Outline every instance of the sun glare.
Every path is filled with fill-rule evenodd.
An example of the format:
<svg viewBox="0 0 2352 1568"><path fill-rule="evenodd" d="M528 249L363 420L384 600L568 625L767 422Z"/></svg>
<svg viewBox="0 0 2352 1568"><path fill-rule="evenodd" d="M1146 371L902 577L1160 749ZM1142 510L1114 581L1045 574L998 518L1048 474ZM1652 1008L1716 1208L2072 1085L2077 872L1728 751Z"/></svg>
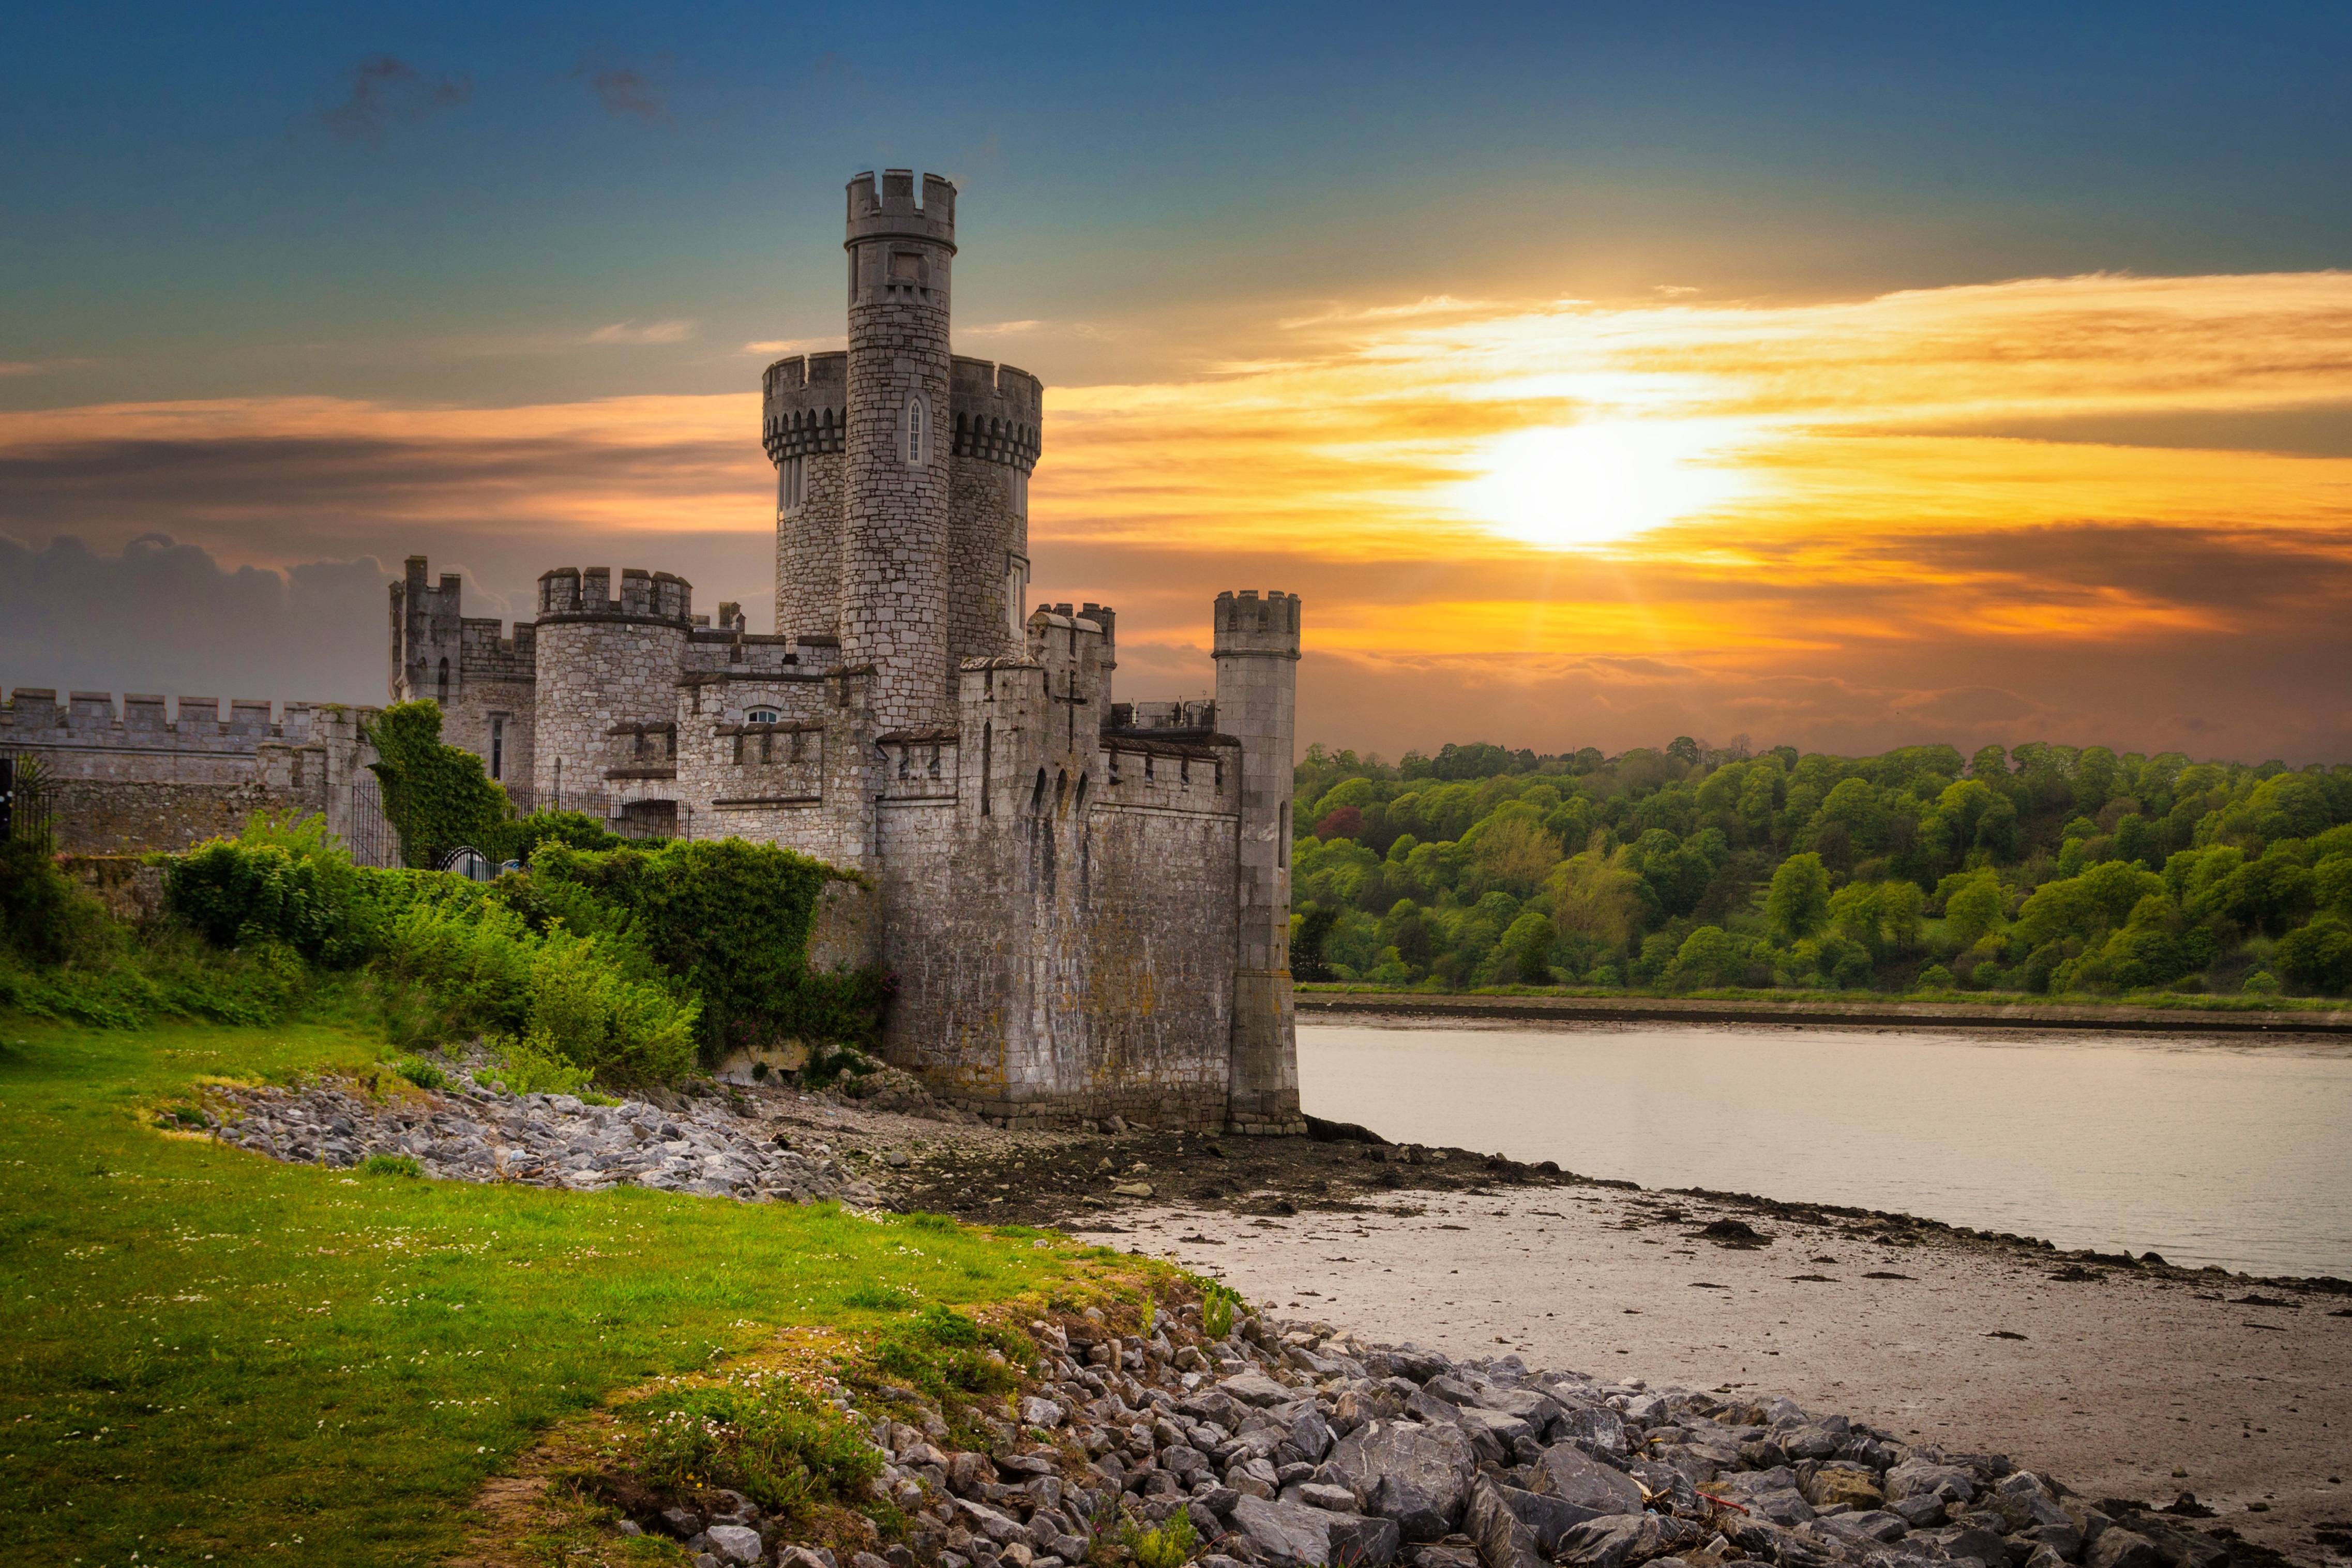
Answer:
<svg viewBox="0 0 2352 1568"><path fill-rule="evenodd" d="M1596 420L1568 426L1518 430L1484 443L1474 462L1484 472L1460 485L1454 505L1499 533L1546 547L1567 549L1605 544L1711 510L1744 493L1748 481L1721 456L1725 434L1701 420Z"/></svg>

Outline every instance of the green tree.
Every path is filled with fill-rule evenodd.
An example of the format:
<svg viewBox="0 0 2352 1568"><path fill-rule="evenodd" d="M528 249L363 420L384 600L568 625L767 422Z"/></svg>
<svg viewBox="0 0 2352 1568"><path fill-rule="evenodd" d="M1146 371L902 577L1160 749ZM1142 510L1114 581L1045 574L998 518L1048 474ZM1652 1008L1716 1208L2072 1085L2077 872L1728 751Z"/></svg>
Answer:
<svg viewBox="0 0 2352 1568"><path fill-rule="evenodd" d="M1766 918L1776 940L1784 944L1819 933L1828 923L1830 893L1828 875L1817 853L1790 856L1774 873L1766 901Z"/></svg>
<svg viewBox="0 0 2352 1568"><path fill-rule="evenodd" d="M1946 902L1947 932L1958 948L1968 948L2000 923L2006 896L1997 878L1988 871L1970 878L1950 894Z"/></svg>

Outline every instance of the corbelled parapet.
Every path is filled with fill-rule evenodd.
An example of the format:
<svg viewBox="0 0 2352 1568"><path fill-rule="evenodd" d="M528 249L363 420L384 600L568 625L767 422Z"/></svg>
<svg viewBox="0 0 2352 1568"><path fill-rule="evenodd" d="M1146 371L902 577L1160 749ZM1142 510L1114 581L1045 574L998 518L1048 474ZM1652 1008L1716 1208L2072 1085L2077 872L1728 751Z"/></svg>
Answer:
<svg viewBox="0 0 2352 1568"><path fill-rule="evenodd" d="M1035 375L1011 366L958 355L951 362L950 399L953 415L952 455L1013 467L1024 472L1033 470L1041 452L1043 384Z"/></svg>
<svg viewBox="0 0 2352 1568"><path fill-rule="evenodd" d="M763 445L772 462L842 450L847 407L847 353L841 351L782 358L769 366L763 379Z"/></svg>

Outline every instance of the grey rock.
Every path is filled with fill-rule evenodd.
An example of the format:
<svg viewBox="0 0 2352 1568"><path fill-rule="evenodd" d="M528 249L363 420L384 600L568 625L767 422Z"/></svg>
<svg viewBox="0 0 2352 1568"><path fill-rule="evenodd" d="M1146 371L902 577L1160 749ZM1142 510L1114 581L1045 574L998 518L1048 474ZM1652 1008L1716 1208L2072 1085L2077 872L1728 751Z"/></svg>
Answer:
<svg viewBox="0 0 2352 1568"><path fill-rule="evenodd" d="M673 1538L682 1542L691 1539L701 1531L702 1522L698 1515L682 1508L674 1507L661 1511L657 1521L663 1530Z"/></svg>
<svg viewBox="0 0 2352 1568"><path fill-rule="evenodd" d="M1639 1513L1643 1506L1640 1487L1630 1478L1596 1461L1570 1441L1549 1447L1534 1467L1528 1489L1603 1514Z"/></svg>
<svg viewBox="0 0 2352 1568"><path fill-rule="evenodd" d="M1534 1534L1509 1506L1497 1484L1483 1474L1474 1481L1464 1513L1462 1531L1475 1542L1484 1568L1542 1568L1544 1560Z"/></svg>
<svg viewBox="0 0 2352 1568"><path fill-rule="evenodd" d="M1030 1395L1020 1402L1021 1420L1024 1425L1049 1429L1061 1426L1065 1418L1064 1407L1053 1401Z"/></svg>
<svg viewBox="0 0 2352 1568"><path fill-rule="evenodd" d="M1815 1510L1794 1488L1761 1490L1749 1494L1748 1506L1753 1515L1787 1528L1811 1521L1816 1517Z"/></svg>
<svg viewBox="0 0 2352 1568"><path fill-rule="evenodd" d="M1307 1506L1333 1512L1356 1512L1360 1505L1358 1499L1350 1489L1341 1486L1314 1482L1310 1480L1298 1485L1297 1500Z"/></svg>
<svg viewBox="0 0 2352 1568"><path fill-rule="evenodd" d="M706 1551L723 1563L752 1563L761 1562L764 1553L760 1536L755 1530L738 1525L713 1525L705 1532ZM882 1568L879 1559L872 1559L877 1568Z"/></svg>
<svg viewBox="0 0 2352 1568"><path fill-rule="evenodd" d="M1934 1495L1941 1498L1948 1505L1954 1502L1964 1503L1973 1500L1978 1487L1970 1472L1955 1466L1912 1458L1888 1470L1884 1482L1888 1501L1898 1502L1916 1497Z"/></svg>
<svg viewBox="0 0 2352 1568"><path fill-rule="evenodd" d="M2027 1558L2021 1568L2063 1568L2068 1560L2047 1543L2037 1543Z"/></svg>
<svg viewBox="0 0 2352 1568"><path fill-rule="evenodd" d="M1402 1533L1396 1521L1351 1513L1335 1513L1330 1516L1329 1533L1330 1562L1345 1568L1382 1568L1393 1561L1402 1543Z"/></svg>
<svg viewBox="0 0 2352 1568"><path fill-rule="evenodd" d="M2162 1561L2153 1542L2145 1536L2119 1527L2105 1530L2083 1558L2087 1568L2158 1568Z"/></svg>
<svg viewBox="0 0 2352 1568"><path fill-rule="evenodd" d="M1624 1424L1616 1412L1605 1406L1592 1406L1567 1411L1561 1422L1556 1424L1550 1435L1554 1445L1582 1438L1621 1455L1629 1451Z"/></svg>
<svg viewBox="0 0 2352 1568"><path fill-rule="evenodd" d="M1689 1521L1654 1514L1635 1514L1592 1521L1574 1528L1562 1540L1555 1554L1557 1562L1570 1568L1620 1568L1697 1544L1704 1533L1699 1526Z"/></svg>
<svg viewBox="0 0 2352 1568"><path fill-rule="evenodd" d="M1378 1420L1344 1438L1334 1449L1328 1464L1365 1502L1368 1512L1397 1522L1406 1541L1433 1542L1446 1534L1459 1517L1477 1467L1474 1449L1459 1429Z"/></svg>
<svg viewBox="0 0 2352 1568"><path fill-rule="evenodd" d="M1940 1496L1929 1495L1892 1500L1887 1505L1888 1510L1897 1514L1915 1529L1928 1528L1942 1522L1947 1510Z"/></svg>
<svg viewBox="0 0 2352 1568"><path fill-rule="evenodd" d="M1594 1518L1605 1517L1593 1510L1553 1497L1504 1485L1498 1489L1505 1502L1533 1534L1538 1549L1549 1557L1570 1530Z"/></svg>
<svg viewBox="0 0 2352 1568"><path fill-rule="evenodd" d="M1250 1373L1225 1380L1217 1386L1223 1393L1245 1405L1263 1407L1288 1403L1297 1398L1297 1393L1262 1373Z"/></svg>
<svg viewBox="0 0 2352 1568"><path fill-rule="evenodd" d="M1939 1548L1948 1559L1971 1559L1990 1568L2006 1568L2007 1548L2000 1536L1990 1531L1965 1526L1952 1526L1937 1530L1919 1532L1912 1541L1911 1544L1928 1543ZM2152 1547L2147 1563L2135 1564L2131 1568L2156 1568Z"/></svg>
<svg viewBox="0 0 2352 1568"><path fill-rule="evenodd" d="M1831 1530L1841 1535L1854 1535L1883 1543L1900 1540L1909 1533L1909 1528L1900 1517L1884 1510L1818 1516L1812 1522L1817 1529Z"/></svg>
<svg viewBox="0 0 2352 1568"><path fill-rule="evenodd" d="M1232 1530L1247 1542L1251 1556L1276 1568L1321 1568L1330 1561L1329 1512L1302 1504L1243 1497L1237 1500L1228 1521Z"/></svg>

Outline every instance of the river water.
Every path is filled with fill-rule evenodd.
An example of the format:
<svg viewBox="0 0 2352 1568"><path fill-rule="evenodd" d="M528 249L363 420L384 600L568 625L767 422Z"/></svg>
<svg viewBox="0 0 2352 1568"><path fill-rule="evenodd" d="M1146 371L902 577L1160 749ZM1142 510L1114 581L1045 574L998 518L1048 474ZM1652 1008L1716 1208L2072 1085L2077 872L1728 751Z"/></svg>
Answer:
<svg viewBox="0 0 2352 1568"><path fill-rule="evenodd" d="M1698 1187L1891 1211L2105 1251L2157 1252L2179 1266L2217 1265L2260 1275L2352 1275L2352 1043L2285 1043L2187 1037L2041 1036L1744 1026L1330 1025L1301 1019L1297 1043L1304 1104L1316 1116L1362 1123L1395 1141L1459 1146L1655 1187Z"/></svg>

